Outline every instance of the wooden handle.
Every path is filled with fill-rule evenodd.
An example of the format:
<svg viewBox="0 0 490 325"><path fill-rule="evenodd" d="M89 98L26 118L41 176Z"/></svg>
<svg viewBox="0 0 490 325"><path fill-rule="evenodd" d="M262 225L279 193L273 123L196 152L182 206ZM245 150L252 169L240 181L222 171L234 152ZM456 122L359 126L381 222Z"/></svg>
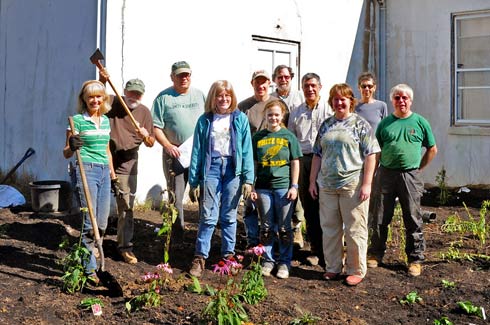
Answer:
<svg viewBox="0 0 490 325"><path fill-rule="evenodd" d="M110 79L111 78L106 78L109 84L116 95L116 96L122 105L126 112L130 118L133 125L138 132L139 129L139 124L135 119L127 105L123 99L118 92L116 88ZM99 70L104 70L104 68L98 59L95 63Z"/></svg>
<svg viewBox="0 0 490 325"><path fill-rule="evenodd" d="M101 268L104 272L105 265L104 256L102 248L100 235L96 219L93 210L91 195L89 189L81 156L79 149L75 151L79 167L82 183L84 193L86 201L88 211L94 234L94 237L100 253L101 257ZM73 118L70 116L68 119L72 134L74 134L74 127Z"/></svg>

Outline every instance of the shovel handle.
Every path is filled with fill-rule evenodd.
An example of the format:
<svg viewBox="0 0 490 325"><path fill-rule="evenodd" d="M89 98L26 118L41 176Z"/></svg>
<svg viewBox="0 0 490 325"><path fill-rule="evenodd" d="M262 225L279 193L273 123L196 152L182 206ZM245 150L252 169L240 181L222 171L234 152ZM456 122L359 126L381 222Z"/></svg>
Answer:
<svg viewBox="0 0 490 325"><path fill-rule="evenodd" d="M86 201L88 211L94 234L94 236L101 258L101 270L104 271L105 267L105 262L100 235L98 228L97 222L93 210L91 196L88 185L81 155L78 148L75 152L79 167L80 175L81 175L82 185ZM72 134L74 134L74 127L73 118L70 116L68 119Z"/></svg>
<svg viewBox="0 0 490 325"><path fill-rule="evenodd" d="M12 175L17 169L24 161L35 153L35 150L32 148L28 148L21 160L14 166L0 182L0 184L2 184L9 179Z"/></svg>

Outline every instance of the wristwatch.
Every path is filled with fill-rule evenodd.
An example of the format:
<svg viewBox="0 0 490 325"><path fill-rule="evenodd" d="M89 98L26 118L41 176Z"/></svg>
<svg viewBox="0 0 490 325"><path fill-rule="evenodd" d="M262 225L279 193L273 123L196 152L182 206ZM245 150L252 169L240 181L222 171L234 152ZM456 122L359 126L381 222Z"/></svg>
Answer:
<svg viewBox="0 0 490 325"><path fill-rule="evenodd" d="M298 189L299 187L299 185L297 184L291 184L291 188L293 188Z"/></svg>

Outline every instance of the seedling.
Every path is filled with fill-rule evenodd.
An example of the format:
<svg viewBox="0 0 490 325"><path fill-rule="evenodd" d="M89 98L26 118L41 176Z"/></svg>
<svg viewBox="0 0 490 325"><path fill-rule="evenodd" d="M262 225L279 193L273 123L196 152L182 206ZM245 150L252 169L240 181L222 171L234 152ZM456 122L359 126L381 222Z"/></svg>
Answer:
<svg viewBox="0 0 490 325"><path fill-rule="evenodd" d="M436 176L436 178L435 179L438 185L440 191L439 196L439 205L443 205L447 204L450 198L450 194L447 186L446 179L446 171L444 167L445 166L443 166Z"/></svg>
<svg viewBox="0 0 490 325"><path fill-rule="evenodd" d="M453 325L453 323L445 316L444 316L439 319L434 320L433 324L436 325Z"/></svg>
<svg viewBox="0 0 490 325"><path fill-rule="evenodd" d="M484 313L484 311L482 307L476 306L470 301L459 301L461 302L457 302L458 307L465 313L469 315L475 315L483 319L487 318L486 317Z"/></svg>
<svg viewBox="0 0 490 325"><path fill-rule="evenodd" d="M411 304L418 303L422 302L423 299L420 297L416 291L412 291L405 296L405 298L401 299L400 302L402 304Z"/></svg>
<svg viewBox="0 0 490 325"><path fill-rule="evenodd" d="M79 306L84 310L87 310L91 308L92 306L93 305L98 304L102 307L104 307L103 303L102 302L99 298L94 298L90 297L88 298L82 299Z"/></svg>
<svg viewBox="0 0 490 325"><path fill-rule="evenodd" d="M447 289L452 289L456 287L456 283L452 281L444 280L443 278L442 282L442 286Z"/></svg>
<svg viewBox="0 0 490 325"><path fill-rule="evenodd" d="M316 324L322 319L308 312L306 312L301 315L303 316L294 319L288 324L290 325L299 325Z"/></svg>

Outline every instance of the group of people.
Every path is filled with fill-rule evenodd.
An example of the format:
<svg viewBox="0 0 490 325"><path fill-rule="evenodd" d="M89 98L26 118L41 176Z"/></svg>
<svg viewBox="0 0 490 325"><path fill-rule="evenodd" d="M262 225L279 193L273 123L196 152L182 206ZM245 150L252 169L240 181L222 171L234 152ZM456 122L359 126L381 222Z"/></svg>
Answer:
<svg viewBox="0 0 490 325"><path fill-rule="evenodd" d="M408 85L400 84L391 89L390 96L394 111L390 116L385 103L375 99L376 77L370 72L362 73L357 80L361 99L356 99L352 87L345 83L336 84L330 89L328 101L321 96L321 78L315 73L306 73L301 80L302 92L291 89L293 70L285 65L276 66L271 79L265 70L257 70L252 74L251 83L255 94L239 103L232 85L228 80L218 80L211 85L207 96L191 85L192 70L187 62L180 61L172 64L170 77L173 85L158 94L150 110L140 103L145 89L142 80L134 79L127 82L122 99L138 123L136 128L120 102L107 94L103 82L93 80L85 82L79 95L78 114L73 117L74 129L68 129L63 155L68 159L78 149L83 159L98 225L102 234L107 226L111 185L117 194L118 216L118 247L122 257L127 263L136 263L137 259L132 250L134 195L136 191L138 151L141 142L150 147L157 141L163 146L162 163L168 188L174 193L178 219L174 225L172 239L178 242L183 240L185 229L183 201L187 183L191 201L199 203L199 222L194 255L189 271L192 276L201 277L211 248L211 240L218 221L221 229L221 259L233 259L235 252L238 207L242 196L245 202L243 217L247 235L247 248L262 244L265 248L262 270L264 276L270 276L274 270L277 278L289 278L294 242L303 245L301 226L306 223L306 235L310 245L309 264L324 266L324 280L336 280L344 273L347 285L357 285L364 279L368 267L377 267L385 253L388 230L397 197L401 205L406 232L406 248L411 276L420 276L425 246L420 200L423 189L420 173L438 153L428 120L411 111L413 91ZM85 267L88 277L96 281L93 231L86 215L82 235L84 243L93 255ZM189 141L193 143L189 167L182 167L180 146ZM73 176L82 206L84 206L79 169L74 167ZM276 91L269 93L271 82L275 83ZM372 234L368 251L369 237L370 229Z"/></svg>

